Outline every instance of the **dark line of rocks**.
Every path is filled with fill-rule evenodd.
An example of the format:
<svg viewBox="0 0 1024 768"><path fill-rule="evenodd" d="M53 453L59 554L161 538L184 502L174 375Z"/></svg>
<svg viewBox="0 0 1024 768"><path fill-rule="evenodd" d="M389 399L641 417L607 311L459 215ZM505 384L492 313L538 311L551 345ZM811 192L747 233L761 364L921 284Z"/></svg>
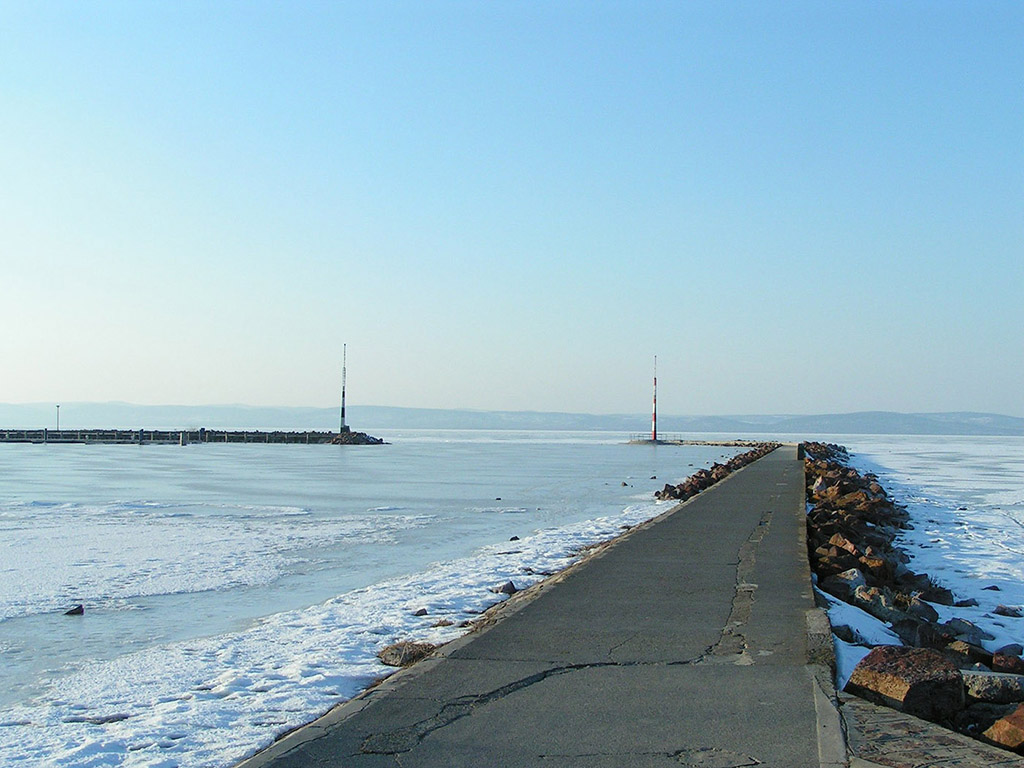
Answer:
<svg viewBox="0 0 1024 768"><path fill-rule="evenodd" d="M328 443L335 445L382 445L387 443L383 439L371 436L366 433L347 430L334 436Z"/></svg>
<svg viewBox="0 0 1024 768"><path fill-rule="evenodd" d="M696 495L730 474L775 450L781 444L774 442L755 443L752 449L729 459L725 464L714 463L710 469L700 469L680 484L674 485L666 484L662 490L655 492L655 499L660 500L677 500L684 501Z"/></svg>
<svg viewBox="0 0 1024 768"><path fill-rule="evenodd" d="M907 510L890 499L874 474L861 474L850 466L846 448L832 444L804 442L807 513L807 539L810 563L820 589L888 624L905 646L875 646L857 666L844 690L874 702L889 706L1024 755L1024 648L1015 644L990 652L982 644L993 637L968 620L957 617L941 623L933 604L962 607L978 605L973 599L957 601L953 594L926 575L908 569L909 556L895 542L898 532L911 527ZM833 632L845 642L866 645L851 627L833 625ZM1013 609L1001 606L1003 615L1021 615Z"/></svg>

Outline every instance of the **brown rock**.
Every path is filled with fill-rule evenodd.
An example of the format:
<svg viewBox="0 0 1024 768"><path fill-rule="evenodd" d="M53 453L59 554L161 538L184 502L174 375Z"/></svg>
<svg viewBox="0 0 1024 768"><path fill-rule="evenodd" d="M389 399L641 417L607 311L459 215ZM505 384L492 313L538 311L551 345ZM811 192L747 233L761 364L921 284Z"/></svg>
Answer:
<svg viewBox="0 0 1024 768"><path fill-rule="evenodd" d="M971 644L961 640L956 640L948 643L945 647L946 654L952 657L956 663L964 666L968 666L979 663L991 668L993 661L993 654L985 650L983 647ZM941 628L936 627L936 631L939 632Z"/></svg>
<svg viewBox="0 0 1024 768"><path fill-rule="evenodd" d="M392 645L387 646L377 653L378 658L384 665L399 667L409 666L432 653L436 648L434 644L423 642L401 641Z"/></svg>
<svg viewBox="0 0 1024 768"><path fill-rule="evenodd" d="M845 690L875 702L931 721L947 721L965 705L963 680L960 670L940 653L934 650L896 646L877 646L856 666Z"/></svg>
<svg viewBox="0 0 1024 768"><path fill-rule="evenodd" d="M1024 674L1024 661L1021 657L997 652L993 654L992 663L992 670L998 672L1006 672L1016 674Z"/></svg>
<svg viewBox="0 0 1024 768"><path fill-rule="evenodd" d="M855 589L852 596L852 603L863 610L883 621L895 624L910 617L907 613L899 609L890 591L882 588L861 586Z"/></svg>
<svg viewBox="0 0 1024 768"><path fill-rule="evenodd" d="M867 574L882 582L888 582L892 581L893 573L893 567L886 559L879 557L873 557L863 556L859 558L860 568Z"/></svg>
<svg viewBox="0 0 1024 768"><path fill-rule="evenodd" d="M999 746L1019 752L1024 748L1024 703L998 720L982 734L983 739Z"/></svg>
<svg viewBox="0 0 1024 768"><path fill-rule="evenodd" d="M984 702L974 702L954 717L953 724L955 729L974 738L982 739L982 733L989 728L998 720L1015 709L1016 704L996 704Z"/></svg>
<svg viewBox="0 0 1024 768"><path fill-rule="evenodd" d="M833 546L846 551L854 555L858 555L860 554L856 546L840 533L835 533L829 540L829 544Z"/></svg>
<svg viewBox="0 0 1024 768"><path fill-rule="evenodd" d="M843 508L866 509L871 500L868 495L864 490L859 490L848 493L836 500L836 505Z"/></svg>
<svg viewBox="0 0 1024 768"><path fill-rule="evenodd" d="M842 550L838 550L835 554L830 553L820 557L815 565L815 570L823 577L843 572L858 567L859 563L855 557Z"/></svg>
<svg viewBox="0 0 1024 768"><path fill-rule="evenodd" d="M926 622L919 622L917 632L912 644L918 647L932 648L940 651L946 649L949 644L955 640L954 634L936 625Z"/></svg>

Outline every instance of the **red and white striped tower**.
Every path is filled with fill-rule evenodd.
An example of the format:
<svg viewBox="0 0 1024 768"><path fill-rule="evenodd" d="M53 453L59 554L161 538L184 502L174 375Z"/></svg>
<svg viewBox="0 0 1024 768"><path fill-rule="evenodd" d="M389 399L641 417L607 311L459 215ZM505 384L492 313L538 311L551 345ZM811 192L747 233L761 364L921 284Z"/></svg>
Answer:
<svg viewBox="0 0 1024 768"><path fill-rule="evenodd" d="M652 442L657 442L657 358L655 354L654 361L653 397L652 424L652 429L651 438Z"/></svg>

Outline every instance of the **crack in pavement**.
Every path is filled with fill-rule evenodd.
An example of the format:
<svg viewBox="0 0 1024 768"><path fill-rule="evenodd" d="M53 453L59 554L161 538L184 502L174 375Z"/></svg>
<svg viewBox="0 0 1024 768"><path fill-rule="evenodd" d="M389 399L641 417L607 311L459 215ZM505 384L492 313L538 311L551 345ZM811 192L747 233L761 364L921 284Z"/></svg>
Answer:
<svg viewBox="0 0 1024 768"><path fill-rule="evenodd" d="M733 663L740 665L750 665L755 662L748 652L748 646L744 630L750 618L758 585L749 581L755 569L757 549L769 530L773 514L773 511L764 511L754 529L739 549L736 573L736 584L731 611L719 640L705 653L702 661L707 662L723 657L729 657Z"/></svg>
<svg viewBox="0 0 1024 768"><path fill-rule="evenodd" d="M565 754L544 754L537 756L542 760L554 760L562 764L567 760L571 760L575 766L581 761L595 760L607 765L606 758L614 758L618 760L656 757L672 761L686 768L744 768L761 765L760 761L748 755L716 748L694 748L669 751L665 750L650 751L604 752Z"/></svg>
<svg viewBox="0 0 1024 768"><path fill-rule="evenodd" d="M632 641L643 633L637 632L630 635L625 639L610 648L607 655L613 664L617 663L615 659L614 654L621 648Z"/></svg>
<svg viewBox="0 0 1024 768"><path fill-rule="evenodd" d="M411 750L424 738L431 733L471 714L473 709L493 702L555 676L588 669L637 666L682 666L698 663L703 656L699 656L694 659L668 662L600 662L554 667L514 681L489 692L459 697L444 704L436 714L406 727L382 733L372 734L365 739L360 748L361 753L393 755Z"/></svg>
<svg viewBox="0 0 1024 768"><path fill-rule="evenodd" d="M495 701L554 676L582 669L597 667L616 666L612 663L598 663L555 667L517 680L486 693L459 697L452 701L445 703L435 715L408 726L389 732L369 735L363 742L360 749L361 753L384 754L394 754L411 750L425 737L435 730L442 728L470 714L474 708Z"/></svg>

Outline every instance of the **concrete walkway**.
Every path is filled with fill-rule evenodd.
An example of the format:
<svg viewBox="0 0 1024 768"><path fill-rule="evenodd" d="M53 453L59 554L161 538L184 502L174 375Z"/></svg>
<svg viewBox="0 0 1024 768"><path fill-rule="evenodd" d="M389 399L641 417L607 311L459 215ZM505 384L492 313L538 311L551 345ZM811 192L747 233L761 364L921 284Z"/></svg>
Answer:
<svg viewBox="0 0 1024 768"><path fill-rule="evenodd" d="M807 621L815 616L804 538L803 468L794 447L782 447L547 583L530 599L510 600L495 623L446 647L442 656L424 661L291 735L243 764L246 768L328 766L535 766L571 768L701 766L711 768L757 765L800 768L845 765L845 751L835 715L826 697L828 670L808 661L814 654Z"/></svg>

